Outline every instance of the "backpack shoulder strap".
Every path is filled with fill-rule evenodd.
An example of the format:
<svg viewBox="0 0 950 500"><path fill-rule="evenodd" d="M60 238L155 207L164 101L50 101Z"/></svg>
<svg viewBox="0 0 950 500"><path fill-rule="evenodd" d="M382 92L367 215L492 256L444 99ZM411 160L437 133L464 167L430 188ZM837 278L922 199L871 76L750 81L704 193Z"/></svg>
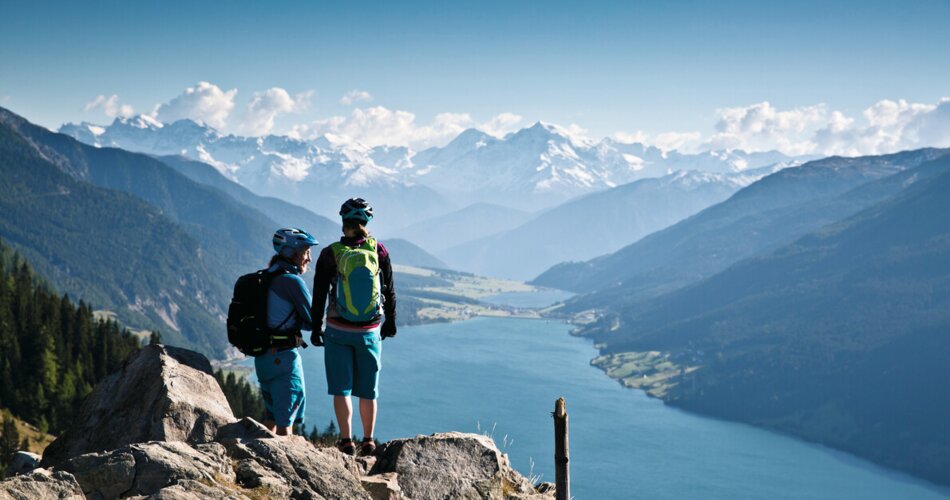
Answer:
<svg viewBox="0 0 950 500"><path fill-rule="evenodd" d="M330 244L329 246L334 256L335 261L339 264L339 259L343 252L347 251L349 247L338 241Z"/></svg>
<svg viewBox="0 0 950 500"><path fill-rule="evenodd" d="M376 239L371 237L367 237L363 243L362 247L373 252L378 252L378 243Z"/></svg>

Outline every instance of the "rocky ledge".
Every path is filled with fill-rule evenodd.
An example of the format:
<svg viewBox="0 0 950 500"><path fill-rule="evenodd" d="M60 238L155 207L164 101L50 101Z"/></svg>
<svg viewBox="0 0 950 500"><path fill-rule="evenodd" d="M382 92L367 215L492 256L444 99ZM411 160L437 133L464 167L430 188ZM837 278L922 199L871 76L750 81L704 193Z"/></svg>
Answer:
<svg viewBox="0 0 950 500"><path fill-rule="evenodd" d="M380 447L375 456L356 459L329 448L317 448L301 437L278 437L251 418L235 419L225 397L213 377L207 359L191 351L153 344L140 350L97 387L84 402L75 425L49 446L37 468L0 482L0 498L29 499L47 498L237 499L285 498L380 499L553 499L551 485L534 486L510 466L508 459L486 436L453 432L391 441Z"/></svg>

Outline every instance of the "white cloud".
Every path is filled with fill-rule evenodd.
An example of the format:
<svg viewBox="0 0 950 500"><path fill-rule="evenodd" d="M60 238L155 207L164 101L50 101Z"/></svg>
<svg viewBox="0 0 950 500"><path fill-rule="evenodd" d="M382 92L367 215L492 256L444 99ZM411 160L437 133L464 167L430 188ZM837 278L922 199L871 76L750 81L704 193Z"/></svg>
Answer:
<svg viewBox="0 0 950 500"><path fill-rule="evenodd" d="M503 137L507 134L516 131L519 125L523 120L523 116L508 112L504 112L497 115L479 126L478 128L488 134L499 138Z"/></svg>
<svg viewBox="0 0 950 500"><path fill-rule="evenodd" d="M749 151L758 151L774 149L793 155L805 154L815 149L815 145L811 138L814 129L828 121L827 107L823 104L801 107L780 111L767 102L763 102L744 107L728 108L718 110L719 120L715 125L716 133L706 141L705 146L711 149L741 149Z"/></svg>
<svg viewBox="0 0 950 500"><path fill-rule="evenodd" d="M273 128L275 118L281 114L302 112L309 107L313 91L302 92L293 97L284 89L278 87L274 87L263 92L255 92L248 104L244 115L239 127L240 132L250 135L267 135Z"/></svg>
<svg viewBox="0 0 950 500"><path fill-rule="evenodd" d="M340 100L339 102L344 105L348 106L357 102L367 102L372 101L373 97L369 92L361 90L355 89L345 94Z"/></svg>
<svg viewBox="0 0 950 500"><path fill-rule="evenodd" d="M561 128L573 142L577 144L585 143L590 141L588 129L582 127L575 123L571 123L569 126Z"/></svg>
<svg viewBox="0 0 950 500"><path fill-rule="evenodd" d="M678 150L687 149L699 142L701 138L702 134L698 132L666 132L658 134L651 144L664 151Z"/></svg>
<svg viewBox="0 0 950 500"><path fill-rule="evenodd" d="M689 149L698 144L702 137L701 132L666 132L658 134L655 137L639 130L632 133L618 132L613 135L613 138L619 142L629 144L638 143L659 148L664 151Z"/></svg>
<svg viewBox="0 0 950 500"><path fill-rule="evenodd" d="M620 131L613 134L612 137L617 142L628 144L636 144L634 143L647 144L650 135L640 130L636 131L631 133Z"/></svg>
<svg viewBox="0 0 950 500"><path fill-rule="evenodd" d="M950 98L944 96L933 109L927 112L917 115L906 127L911 135L917 140L919 145L923 146L944 147L950 147Z"/></svg>
<svg viewBox="0 0 950 500"><path fill-rule="evenodd" d="M208 82L200 82L194 87L186 88L183 93L164 104L159 105L154 112L154 117L165 124L184 118L200 121L215 128L222 129L226 127L228 118L234 107L234 98L237 93L237 88L225 91L215 85Z"/></svg>
<svg viewBox="0 0 950 500"><path fill-rule="evenodd" d="M721 109L715 128L716 132L703 142L703 148L720 149L741 149L749 151L777 150L790 155L810 154L851 156L881 154L929 146L940 147L950 146L950 99L944 98L936 104L909 103L905 100L882 100L865 109L857 119L837 110L829 110L825 103L780 110L765 102L743 107Z"/></svg>
<svg viewBox="0 0 950 500"><path fill-rule="evenodd" d="M134 115L134 110L132 106L125 104L120 104L118 95L114 94L108 97L104 95L99 95L93 100L87 103L84 107L84 111L88 112L101 109L104 114L110 118L117 117L127 118Z"/></svg>
<svg viewBox="0 0 950 500"><path fill-rule="evenodd" d="M824 127L815 132L816 153L825 154L854 155L882 154L923 147L950 147L950 99L944 97L936 105L912 103L902 100L895 101L883 100L876 103L862 113L863 120L860 124L854 119L837 112L833 113L830 122Z"/></svg>
<svg viewBox="0 0 950 500"><path fill-rule="evenodd" d="M299 124L294 126L289 134L293 138L310 139L323 135L329 134L344 142L357 142L370 146L382 145L407 146L419 149L446 144L467 128L478 128L494 134L499 134L512 129L521 120L520 116L510 113L502 113L479 125L468 113L441 113L435 116L430 124L420 124L416 122L416 115L407 111L391 110L382 106L375 106L367 108L356 108L347 116L336 116L316 121L310 124Z"/></svg>

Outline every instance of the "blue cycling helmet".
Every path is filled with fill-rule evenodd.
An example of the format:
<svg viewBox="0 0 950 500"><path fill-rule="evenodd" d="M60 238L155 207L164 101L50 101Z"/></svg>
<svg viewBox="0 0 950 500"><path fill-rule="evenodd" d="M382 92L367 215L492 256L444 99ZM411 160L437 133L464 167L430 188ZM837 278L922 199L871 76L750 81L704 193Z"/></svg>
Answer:
<svg viewBox="0 0 950 500"><path fill-rule="evenodd" d="M343 221L355 221L365 225L373 218L373 208L363 198L352 198L344 202L339 213Z"/></svg>
<svg viewBox="0 0 950 500"><path fill-rule="evenodd" d="M290 257L296 250L313 246L317 246L319 244L315 238L304 230L296 228L285 228L275 231L272 241L275 252L286 257Z"/></svg>

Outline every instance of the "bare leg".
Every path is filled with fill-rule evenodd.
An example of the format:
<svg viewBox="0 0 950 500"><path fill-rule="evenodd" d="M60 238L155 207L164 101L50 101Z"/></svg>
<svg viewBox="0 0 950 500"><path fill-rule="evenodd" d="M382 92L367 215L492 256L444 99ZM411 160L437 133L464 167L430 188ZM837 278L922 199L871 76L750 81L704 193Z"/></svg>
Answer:
<svg viewBox="0 0 950 500"><path fill-rule="evenodd" d="M280 436L288 436L293 435L292 428L292 426L285 427L281 426L277 426L276 429L276 434Z"/></svg>
<svg viewBox="0 0 950 500"><path fill-rule="evenodd" d="M352 404L350 398L347 396L334 396L333 399L335 412L340 433L342 438L351 438L352 436L351 426L352 408Z"/></svg>
<svg viewBox="0 0 950 500"><path fill-rule="evenodd" d="M264 420L263 424L266 428L272 432L276 432L276 422L273 420Z"/></svg>
<svg viewBox="0 0 950 500"><path fill-rule="evenodd" d="M374 431L377 412L377 404L375 399L366 399L360 398L359 406L361 419L364 433L363 438L374 437Z"/></svg>

